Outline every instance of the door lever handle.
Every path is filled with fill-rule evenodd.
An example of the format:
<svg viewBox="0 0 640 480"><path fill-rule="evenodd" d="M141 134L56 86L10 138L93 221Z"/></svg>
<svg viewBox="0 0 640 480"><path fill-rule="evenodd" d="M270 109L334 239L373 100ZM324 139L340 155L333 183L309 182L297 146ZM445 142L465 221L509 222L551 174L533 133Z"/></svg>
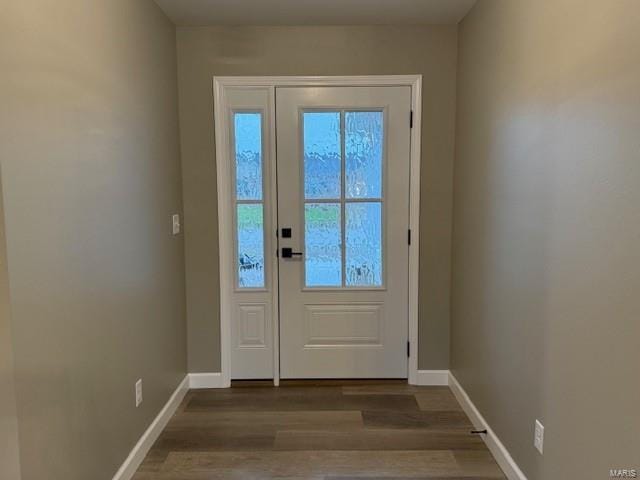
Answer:
<svg viewBox="0 0 640 480"><path fill-rule="evenodd" d="M287 247L283 247L282 250L282 258L291 258L294 256L302 256L304 252L294 252L291 248Z"/></svg>

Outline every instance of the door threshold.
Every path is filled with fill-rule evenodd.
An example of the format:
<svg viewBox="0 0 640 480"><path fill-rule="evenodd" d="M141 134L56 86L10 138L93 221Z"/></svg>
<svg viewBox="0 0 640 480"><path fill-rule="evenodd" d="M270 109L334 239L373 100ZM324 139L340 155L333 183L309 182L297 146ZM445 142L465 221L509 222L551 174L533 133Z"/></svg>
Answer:
<svg viewBox="0 0 640 480"><path fill-rule="evenodd" d="M404 385L408 384L408 380L405 378L401 379L281 379L279 387L299 387L344 386L390 385ZM231 388L241 388L252 387L256 388L273 387L273 380L231 380Z"/></svg>

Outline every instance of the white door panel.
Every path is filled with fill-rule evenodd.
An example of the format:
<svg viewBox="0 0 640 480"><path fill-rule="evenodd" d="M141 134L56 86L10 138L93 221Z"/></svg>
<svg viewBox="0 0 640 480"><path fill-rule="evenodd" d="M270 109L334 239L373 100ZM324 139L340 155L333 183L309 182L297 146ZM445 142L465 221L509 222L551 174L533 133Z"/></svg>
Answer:
<svg viewBox="0 0 640 480"><path fill-rule="evenodd" d="M409 87L290 87L276 89L277 165L279 242L280 340L281 378L405 378L407 374L408 302L408 252L410 137L409 122L411 94ZM281 248L291 248L293 255L286 259ZM284 229L290 229L290 237L283 238Z"/></svg>

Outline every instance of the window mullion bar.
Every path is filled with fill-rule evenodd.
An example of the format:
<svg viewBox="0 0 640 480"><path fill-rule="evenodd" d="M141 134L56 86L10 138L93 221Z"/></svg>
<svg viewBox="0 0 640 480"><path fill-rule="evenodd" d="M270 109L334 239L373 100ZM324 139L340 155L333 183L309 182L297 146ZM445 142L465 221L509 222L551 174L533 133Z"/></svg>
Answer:
<svg viewBox="0 0 640 480"><path fill-rule="evenodd" d="M342 199L340 198L336 198L338 199L307 199L303 202L307 204L312 203L322 203L331 204L340 203Z"/></svg>
<svg viewBox="0 0 640 480"><path fill-rule="evenodd" d="M349 198L345 200L348 203L373 203L377 202L382 203L384 199L382 198L363 198L357 197L359 198Z"/></svg>
<svg viewBox="0 0 640 480"><path fill-rule="evenodd" d="M345 111L341 109L340 118L340 130L341 152L341 196L340 200L341 212L341 265L342 287L346 287L346 220L345 216L346 210L345 204L346 192L346 176L345 139L346 135L345 116Z"/></svg>

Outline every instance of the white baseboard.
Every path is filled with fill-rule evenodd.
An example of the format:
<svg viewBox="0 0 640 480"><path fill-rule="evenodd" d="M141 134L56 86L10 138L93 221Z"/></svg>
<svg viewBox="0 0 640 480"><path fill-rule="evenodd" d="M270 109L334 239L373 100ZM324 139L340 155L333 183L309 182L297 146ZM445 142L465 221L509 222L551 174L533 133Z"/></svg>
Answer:
<svg viewBox="0 0 640 480"><path fill-rule="evenodd" d="M502 443L475 406L468 395L454 376L450 372L449 377L449 384L451 389L458 401L476 429L480 430L487 429L487 435L481 435L486 445L509 480L528 480L525 476Z"/></svg>
<svg viewBox="0 0 640 480"><path fill-rule="evenodd" d="M193 373L189 374L189 388L194 389L203 389L226 388L230 386L224 382L222 374L218 372L219 373Z"/></svg>
<svg viewBox="0 0 640 480"><path fill-rule="evenodd" d="M130 480L133 476L144 459L152 446L168 423L182 401L189 388L189 376L187 375L176 389L166 404L141 437L115 475L112 480Z"/></svg>
<svg viewBox="0 0 640 480"><path fill-rule="evenodd" d="M449 370L418 370L416 377L416 385L421 386L447 386L449 383Z"/></svg>

